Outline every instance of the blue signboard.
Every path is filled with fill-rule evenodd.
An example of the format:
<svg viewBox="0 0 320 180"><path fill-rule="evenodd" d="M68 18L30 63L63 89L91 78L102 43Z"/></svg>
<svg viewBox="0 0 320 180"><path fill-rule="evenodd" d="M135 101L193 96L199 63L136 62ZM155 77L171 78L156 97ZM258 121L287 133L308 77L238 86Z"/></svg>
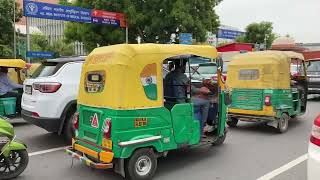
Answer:
<svg viewBox="0 0 320 180"><path fill-rule="evenodd" d="M192 44L192 34L190 33L180 33L179 38L180 44Z"/></svg>
<svg viewBox="0 0 320 180"><path fill-rule="evenodd" d="M235 37L237 37L244 34L244 32L231 30L223 29L219 29L218 32L218 38L229 39L233 39L233 40L237 38Z"/></svg>
<svg viewBox="0 0 320 180"><path fill-rule="evenodd" d="M91 12L93 10L77 7L69 6L65 6L53 4L24 0L23 5L24 12L24 16L40 18L51 19L69 21L88 23L92 23Z"/></svg>
<svg viewBox="0 0 320 180"><path fill-rule="evenodd" d="M54 52L34 51L27 51L26 56L30 58L53 58L54 54Z"/></svg>
<svg viewBox="0 0 320 180"><path fill-rule="evenodd" d="M92 23L99 24L103 24L113 26L120 27L120 20L113 19L109 19L100 17L92 17Z"/></svg>

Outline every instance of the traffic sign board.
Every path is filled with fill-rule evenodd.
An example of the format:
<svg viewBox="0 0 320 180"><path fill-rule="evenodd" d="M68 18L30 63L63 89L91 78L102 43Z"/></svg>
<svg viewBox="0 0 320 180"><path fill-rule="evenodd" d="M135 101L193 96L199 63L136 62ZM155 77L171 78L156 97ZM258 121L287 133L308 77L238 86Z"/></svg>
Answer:
<svg viewBox="0 0 320 180"><path fill-rule="evenodd" d="M36 51L27 51L26 56L30 58L53 58L54 54L54 52L37 51Z"/></svg>
<svg viewBox="0 0 320 180"><path fill-rule="evenodd" d="M192 44L192 34L190 33L180 33L179 38L180 44Z"/></svg>

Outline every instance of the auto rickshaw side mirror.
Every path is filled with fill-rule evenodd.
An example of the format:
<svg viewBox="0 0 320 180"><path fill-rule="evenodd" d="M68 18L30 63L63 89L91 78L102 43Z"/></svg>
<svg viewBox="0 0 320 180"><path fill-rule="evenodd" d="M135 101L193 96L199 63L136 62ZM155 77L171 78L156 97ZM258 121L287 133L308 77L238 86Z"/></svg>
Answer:
<svg viewBox="0 0 320 180"><path fill-rule="evenodd" d="M232 102L232 97L230 96L232 96L230 91L225 91L224 94L224 102L226 106L229 106Z"/></svg>

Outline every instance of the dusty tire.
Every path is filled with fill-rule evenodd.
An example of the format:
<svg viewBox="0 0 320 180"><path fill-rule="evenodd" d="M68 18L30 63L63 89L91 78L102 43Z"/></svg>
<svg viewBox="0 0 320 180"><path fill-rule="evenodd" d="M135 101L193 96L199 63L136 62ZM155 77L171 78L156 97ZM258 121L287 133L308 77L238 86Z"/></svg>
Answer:
<svg viewBox="0 0 320 180"><path fill-rule="evenodd" d="M232 118L228 118L227 122L226 122L229 127L236 127L239 120L237 118L233 117L230 117Z"/></svg>
<svg viewBox="0 0 320 180"><path fill-rule="evenodd" d="M283 112L280 118L278 118L278 124L277 131L280 133L285 133L288 129L288 123L290 119L290 116L288 114L284 113Z"/></svg>
<svg viewBox="0 0 320 180"><path fill-rule="evenodd" d="M219 137L215 140L217 141L215 141L211 144L214 146L218 146L223 144L226 138L227 132L226 128L224 131L224 135L221 137Z"/></svg>
<svg viewBox="0 0 320 180"><path fill-rule="evenodd" d="M69 142L71 143L72 139L75 135L75 130L73 126L73 119L76 112L76 110L71 110L68 114L65 120L65 123L63 131L64 138Z"/></svg>
<svg viewBox="0 0 320 180"><path fill-rule="evenodd" d="M152 149L148 148L144 148L136 151L133 154L125 163L125 171L126 177L127 177L132 180L151 180L154 175L156 171L157 167L157 158L155 153L154 153Z"/></svg>
<svg viewBox="0 0 320 180"><path fill-rule="evenodd" d="M24 171L28 164L29 160L28 152L25 150L18 150L16 151L11 151L9 156L11 160L11 161L15 159L15 164L16 166L14 170L12 169L10 169L14 171L5 172L2 167L5 166L2 162L4 160L4 156L2 154L0 157L0 165L1 163L0 172L0 179L10 179L14 178L18 176ZM19 158L19 163L18 161Z"/></svg>

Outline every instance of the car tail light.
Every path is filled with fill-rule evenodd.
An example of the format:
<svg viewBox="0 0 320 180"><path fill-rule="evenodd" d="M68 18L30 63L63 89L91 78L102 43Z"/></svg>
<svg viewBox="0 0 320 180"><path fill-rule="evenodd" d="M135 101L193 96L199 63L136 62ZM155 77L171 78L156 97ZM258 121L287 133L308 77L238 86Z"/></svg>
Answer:
<svg viewBox="0 0 320 180"><path fill-rule="evenodd" d="M61 84L59 83L34 83L33 85L33 89L36 90L37 90L43 93L53 93L57 91L58 91L61 86Z"/></svg>
<svg viewBox="0 0 320 180"><path fill-rule="evenodd" d="M74 129L78 130L79 126L79 114L77 111L74 115L73 120L73 125Z"/></svg>
<svg viewBox="0 0 320 180"><path fill-rule="evenodd" d="M33 112L31 113L32 117L40 117L38 113L37 112Z"/></svg>
<svg viewBox="0 0 320 180"><path fill-rule="evenodd" d="M265 96L265 104L266 106L270 106L271 104L271 96Z"/></svg>
<svg viewBox="0 0 320 180"><path fill-rule="evenodd" d="M105 125L103 130L104 136L104 138L109 139L110 139L111 135L111 119L109 118L108 117L105 121Z"/></svg>
<svg viewBox="0 0 320 180"><path fill-rule="evenodd" d="M310 142L318 146L320 146L320 115L315 119L314 124L312 128L310 140Z"/></svg>

